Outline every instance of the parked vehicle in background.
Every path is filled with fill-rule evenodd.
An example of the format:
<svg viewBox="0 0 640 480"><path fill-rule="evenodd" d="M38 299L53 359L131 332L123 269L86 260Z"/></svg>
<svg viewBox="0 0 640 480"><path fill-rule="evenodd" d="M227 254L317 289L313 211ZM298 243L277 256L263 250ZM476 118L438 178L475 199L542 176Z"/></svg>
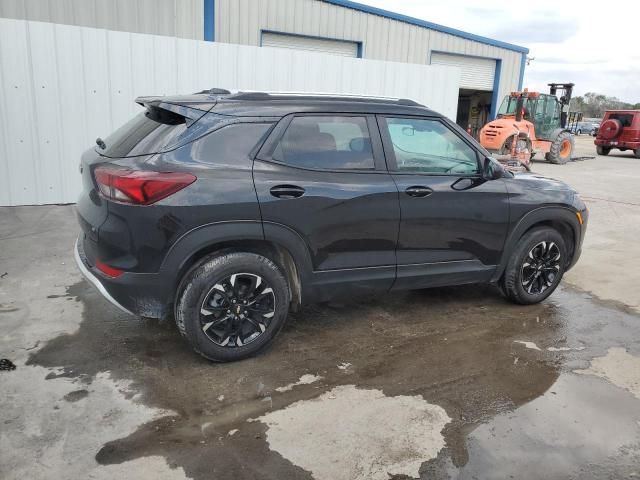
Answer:
<svg viewBox="0 0 640 480"><path fill-rule="evenodd" d="M553 292L564 274L578 260L589 214L578 194L564 183L534 175L514 175L504 170L476 141L450 120L412 101L363 97L254 93L220 94L216 92L180 97L145 97L137 100L146 110L83 155L81 166L84 190L76 206L82 231L76 245L76 261L81 271L111 302L126 312L148 317L174 316L178 329L199 354L216 361L238 360L253 354L270 343L283 326L290 308L339 296L472 283L497 284L508 298L519 304L539 303Z"/></svg>
<svg viewBox="0 0 640 480"><path fill-rule="evenodd" d="M528 166L529 160L539 153L544 154L547 161L557 164L564 164L570 160L574 149L574 138L570 131L563 126L567 124L567 113L563 108L570 103L574 83L549 83L549 94L525 90L521 92L512 92L505 97L498 111L496 119L486 124L480 131L480 144L489 151L502 157L507 156L518 159L523 165ZM560 99L555 95L560 92Z"/></svg>
<svg viewBox="0 0 640 480"><path fill-rule="evenodd" d="M594 135L598 125L591 122L578 122L570 127L570 131L576 135L586 134L590 135Z"/></svg>
<svg viewBox="0 0 640 480"><path fill-rule="evenodd" d="M608 155L613 148L622 151L632 150L636 158L640 158L640 110L610 110L605 112L604 117L594 141L598 155Z"/></svg>

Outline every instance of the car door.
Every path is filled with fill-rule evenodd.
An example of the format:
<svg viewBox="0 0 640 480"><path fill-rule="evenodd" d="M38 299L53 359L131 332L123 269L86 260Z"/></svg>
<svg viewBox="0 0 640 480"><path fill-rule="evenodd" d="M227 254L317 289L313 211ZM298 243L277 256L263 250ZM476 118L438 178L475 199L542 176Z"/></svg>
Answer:
<svg viewBox="0 0 640 480"><path fill-rule="evenodd" d="M489 279L500 259L508 228L509 212L508 194L503 179L487 180L481 175L481 155L460 129L444 119L434 117L378 116L388 166L399 191L401 218L397 252L398 270L394 288L411 288L479 282Z"/></svg>
<svg viewBox="0 0 640 480"><path fill-rule="evenodd" d="M311 286L317 299L334 290L336 284L344 285L341 291L390 289L395 277L395 255L400 216L398 194L395 184L385 165L381 141L374 116L359 114L314 114L293 115L281 121L260 151L254 162L254 180L267 240L281 227L294 232L305 242L312 263Z"/></svg>

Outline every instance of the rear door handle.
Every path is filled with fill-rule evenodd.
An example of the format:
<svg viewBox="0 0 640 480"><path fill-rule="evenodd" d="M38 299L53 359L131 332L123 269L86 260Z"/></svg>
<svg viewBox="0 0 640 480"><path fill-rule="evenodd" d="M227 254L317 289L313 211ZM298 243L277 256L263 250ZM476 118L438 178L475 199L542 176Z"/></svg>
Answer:
<svg viewBox="0 0 640 480"><path fill-rule="evenodd" d="M433 191L432 189L424 186L410 186L412 187L408 187L405 191L406 194L413 197L425 197L430 195Z"/></svg>
<svg viewBox="0 0 640 480"><path fill-rule="evenodd" d="M278 198L287 199L297 198L302 196L305 192L304 188L298 186L292 185L278 185L271 188L270 191L271 195Z"/></svg>

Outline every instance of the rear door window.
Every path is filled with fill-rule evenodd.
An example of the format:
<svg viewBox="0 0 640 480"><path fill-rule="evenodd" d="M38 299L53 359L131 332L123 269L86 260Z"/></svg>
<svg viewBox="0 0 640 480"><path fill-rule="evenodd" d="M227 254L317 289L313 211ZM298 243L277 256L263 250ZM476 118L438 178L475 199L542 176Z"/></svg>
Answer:
<svg viewBox="0 0 640 480"><path fill-rule="evenodd" d="M339 170L374 170L374 158L370 134L365 116L327 116L304 116L294 117L272 154L274 160L296 167L316 169Z"/></svg>

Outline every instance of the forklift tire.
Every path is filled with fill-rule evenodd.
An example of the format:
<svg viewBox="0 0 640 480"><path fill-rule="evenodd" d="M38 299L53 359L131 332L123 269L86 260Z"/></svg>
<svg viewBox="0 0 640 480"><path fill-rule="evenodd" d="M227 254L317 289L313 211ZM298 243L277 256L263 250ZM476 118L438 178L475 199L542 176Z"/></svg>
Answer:
<svg viewBox="0 0 640 480"><path fill-rule="evenodd" d="M611 149L610 147L597 146L596 150L598 155L602 155L605 156L609 154Z"/></svg>
<svg viewBox="0 0 640 480"><path fill-rule="evenodd" d="M549 151L546 155L546 160L555 164L565 164L570 160L574 149L574 139L570 132L562 131L553 142Z"/></svg>

